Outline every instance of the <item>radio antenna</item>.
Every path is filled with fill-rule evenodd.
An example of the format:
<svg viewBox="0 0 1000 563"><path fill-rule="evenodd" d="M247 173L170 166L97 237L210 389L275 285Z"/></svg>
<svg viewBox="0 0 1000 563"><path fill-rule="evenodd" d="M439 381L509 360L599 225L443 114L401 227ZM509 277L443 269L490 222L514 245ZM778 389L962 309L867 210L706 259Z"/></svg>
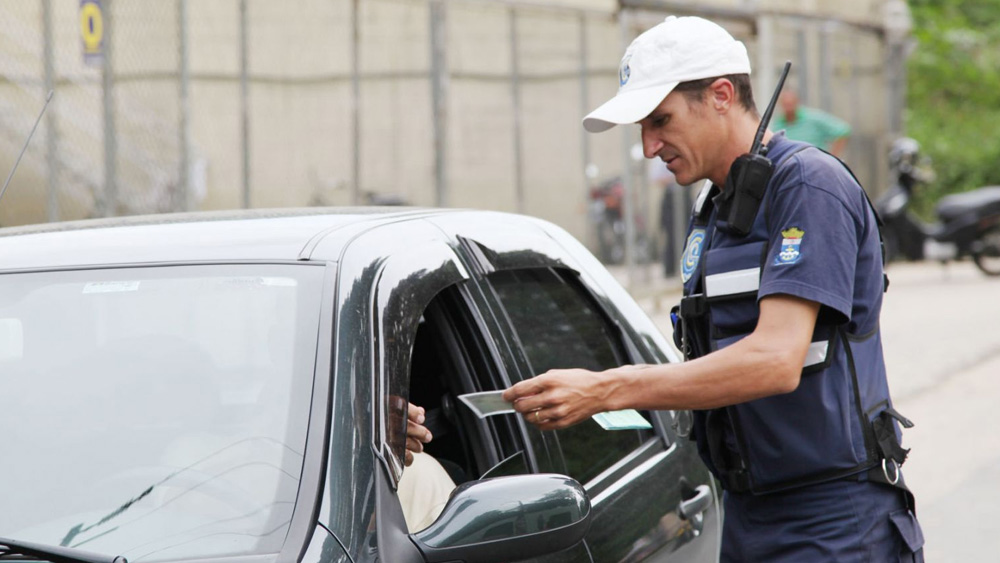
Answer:
<svg viewBox="0 0 1000 563"><path fill-rule="evenodd" d="M766 129L769 123L784 83L791 66L791 61L786 61L783 68L782 72L775 90L762 118L755 136L753 144L750 151L751 154L758 154L761 148L762 140Z"/></svg>
<svg viewBox="0 0 1000 563"><path fill-rule="evenodd" d="M54 94L54 90L49 90L44 104L19 154L0 192L0 200L2 200L15 171L29 144L31 139L37 128L40 121Z"/></svg>

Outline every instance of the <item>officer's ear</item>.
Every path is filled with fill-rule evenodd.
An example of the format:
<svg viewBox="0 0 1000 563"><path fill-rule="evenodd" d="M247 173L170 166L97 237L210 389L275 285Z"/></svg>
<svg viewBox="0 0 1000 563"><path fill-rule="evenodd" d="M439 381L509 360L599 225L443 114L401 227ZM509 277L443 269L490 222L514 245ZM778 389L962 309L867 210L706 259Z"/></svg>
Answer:
<svg viewBox="0 0 1000 563"><path fill-rule="evenodd" d="M725 78L717 78L708 88L708 97L712 107L718 112L722 113L726 113L735 105L735 87L729 79Z"/></svg>

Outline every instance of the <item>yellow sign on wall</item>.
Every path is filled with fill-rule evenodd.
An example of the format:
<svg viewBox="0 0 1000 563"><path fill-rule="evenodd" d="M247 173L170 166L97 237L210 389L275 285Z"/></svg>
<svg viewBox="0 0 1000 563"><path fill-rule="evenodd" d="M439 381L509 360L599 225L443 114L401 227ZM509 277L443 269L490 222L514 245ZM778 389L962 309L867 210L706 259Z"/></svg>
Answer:
<svg viewBox="0 0 1000 563"><path fill-rule="evenodd" d="M88 65L97 66L103 65L104 57L104 19L100 0L80 0L80 27L83 50L84 63Z"/></svg>

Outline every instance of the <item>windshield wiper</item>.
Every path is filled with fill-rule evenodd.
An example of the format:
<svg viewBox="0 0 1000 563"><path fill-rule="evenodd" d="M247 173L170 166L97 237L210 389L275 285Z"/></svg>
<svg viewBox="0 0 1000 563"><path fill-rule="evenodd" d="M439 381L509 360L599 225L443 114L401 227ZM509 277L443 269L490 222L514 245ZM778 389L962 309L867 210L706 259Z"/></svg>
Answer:
<svg viewBox="0 0 1000 563"><path fill-rule="evenodd" d="M40 544L8 539L0 537L0 561L11 558L10 556L23 556L56 563L128 563L126 558L122 556L110 556L83 551L73 548Z"/></svg>

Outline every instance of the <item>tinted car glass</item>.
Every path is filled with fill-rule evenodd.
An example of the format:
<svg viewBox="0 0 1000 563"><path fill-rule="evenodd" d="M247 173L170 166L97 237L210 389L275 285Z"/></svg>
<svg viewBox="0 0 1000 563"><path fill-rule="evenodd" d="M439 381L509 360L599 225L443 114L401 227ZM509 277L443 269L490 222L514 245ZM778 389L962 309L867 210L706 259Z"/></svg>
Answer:
<svg viewBox="0 0 1000 563"><path fill-rule="evenodd" d="M296 498L301 471L316 353L323 268L311 266L231 265L116 269L0 275L0 335L13 335L0 349L0 394L7 399L0 413L0 427L5 428L4 463L0 471L0 535L52 545L80 546L91 551L126 555L132 561L214 557L278 552L283 543Z"/></svg>
<svg viewBox="0 0 1000 563"><path fill-rule="evenodd" d="M624 352L613 328L572 278L572 274L562 275L551 269L499 271L490 275L489 279L504 307L534 374L540 374L552 369L578 368L599 371L627 364ZM642 432L626 431L606 432L592 419L556 432L569 475L584 484L640 445L646 436Z"/></svg>

